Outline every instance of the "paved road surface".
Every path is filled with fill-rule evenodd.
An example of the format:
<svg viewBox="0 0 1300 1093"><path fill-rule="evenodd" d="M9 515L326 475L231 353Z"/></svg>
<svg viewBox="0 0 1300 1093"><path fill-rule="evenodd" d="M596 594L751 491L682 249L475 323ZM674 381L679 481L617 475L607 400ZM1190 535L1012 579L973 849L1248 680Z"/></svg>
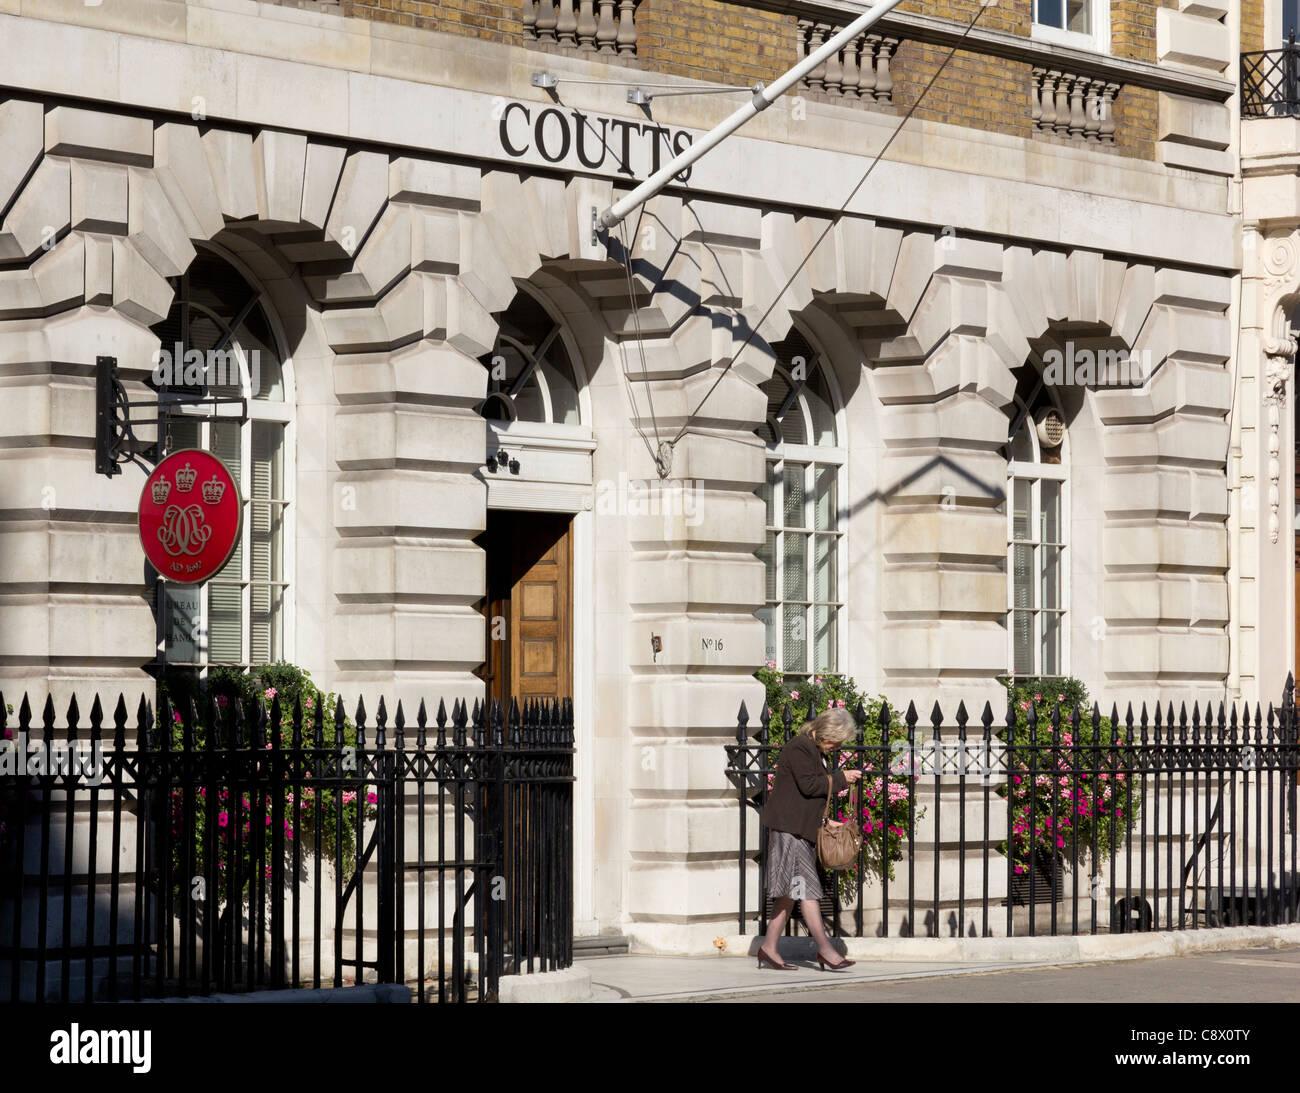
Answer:
<svg viewBox="0 0 1300 1093"><path fill-rule="evenodd" d="M1050 968L1032 968L886 982L876 982L731 996L707 1001L769 1003L914 1002L1300 1002L1300 948L1283 949L1251 949L1145 960Z"/></svg>

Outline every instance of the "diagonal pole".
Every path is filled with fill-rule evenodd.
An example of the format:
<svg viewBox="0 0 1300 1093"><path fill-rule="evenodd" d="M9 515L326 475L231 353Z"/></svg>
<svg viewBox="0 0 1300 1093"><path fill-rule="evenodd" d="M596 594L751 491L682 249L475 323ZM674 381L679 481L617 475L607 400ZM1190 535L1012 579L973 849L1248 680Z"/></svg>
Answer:
<svg viewBox="0 0 1300 1093"><path fill-rule="evenodd" d="M787 90L862 33L899 4L902 0L881 0L769 86L756 84L751 100L649 178L634 190L597 217L599 227L609 229L621 222L633 211L657 194L675 177L693 164L769 106Z"/></svg>

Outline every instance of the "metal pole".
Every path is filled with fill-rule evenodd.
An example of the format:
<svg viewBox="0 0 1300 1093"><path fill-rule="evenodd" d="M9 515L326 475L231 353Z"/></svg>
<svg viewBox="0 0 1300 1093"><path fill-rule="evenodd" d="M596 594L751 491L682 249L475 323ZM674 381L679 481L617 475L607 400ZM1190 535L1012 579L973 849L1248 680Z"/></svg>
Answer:
<svg viewBox="0 0 1300 1093"><path fill-rule="evenodd" d="M628 195L598 216L599 226L608 229L619 223L633 211L659 192L675 177L697 161L768 106L793 85L819 66L899 4L902 0L882 0L769 86L757 83L751 100L649 178Z"/></svg>

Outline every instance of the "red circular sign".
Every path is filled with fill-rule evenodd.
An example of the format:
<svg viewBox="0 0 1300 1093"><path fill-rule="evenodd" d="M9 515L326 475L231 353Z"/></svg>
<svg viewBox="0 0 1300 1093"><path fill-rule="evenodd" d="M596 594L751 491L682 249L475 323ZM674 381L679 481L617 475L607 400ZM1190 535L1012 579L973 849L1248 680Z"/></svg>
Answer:
<svg viewBox="0 0 1300 1093"><path fill-rule="evenodd" d="M237 484L224 463L206 450L184 449L168 455L146 480L139 502L139 529L143 548L151 564L168 581L195 584L208 580L224 567L240 539L242 508Z"/></svg>

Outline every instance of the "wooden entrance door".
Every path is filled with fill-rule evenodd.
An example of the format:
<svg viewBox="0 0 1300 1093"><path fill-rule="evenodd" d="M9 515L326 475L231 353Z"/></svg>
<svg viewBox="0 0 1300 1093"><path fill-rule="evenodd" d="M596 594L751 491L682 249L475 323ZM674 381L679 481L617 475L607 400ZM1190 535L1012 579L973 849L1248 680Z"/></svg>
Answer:
<svg viewBox="0 0 1300 1093"><path fill-rule="evenodd" d="M489 510L487 531L478 540L487 553L487 595L482 603L487 623L488 648L480 673L486 684L487 696L506 703L511 699L571 697L572 693L572 555L571 517L566 515Z"/></svg>

